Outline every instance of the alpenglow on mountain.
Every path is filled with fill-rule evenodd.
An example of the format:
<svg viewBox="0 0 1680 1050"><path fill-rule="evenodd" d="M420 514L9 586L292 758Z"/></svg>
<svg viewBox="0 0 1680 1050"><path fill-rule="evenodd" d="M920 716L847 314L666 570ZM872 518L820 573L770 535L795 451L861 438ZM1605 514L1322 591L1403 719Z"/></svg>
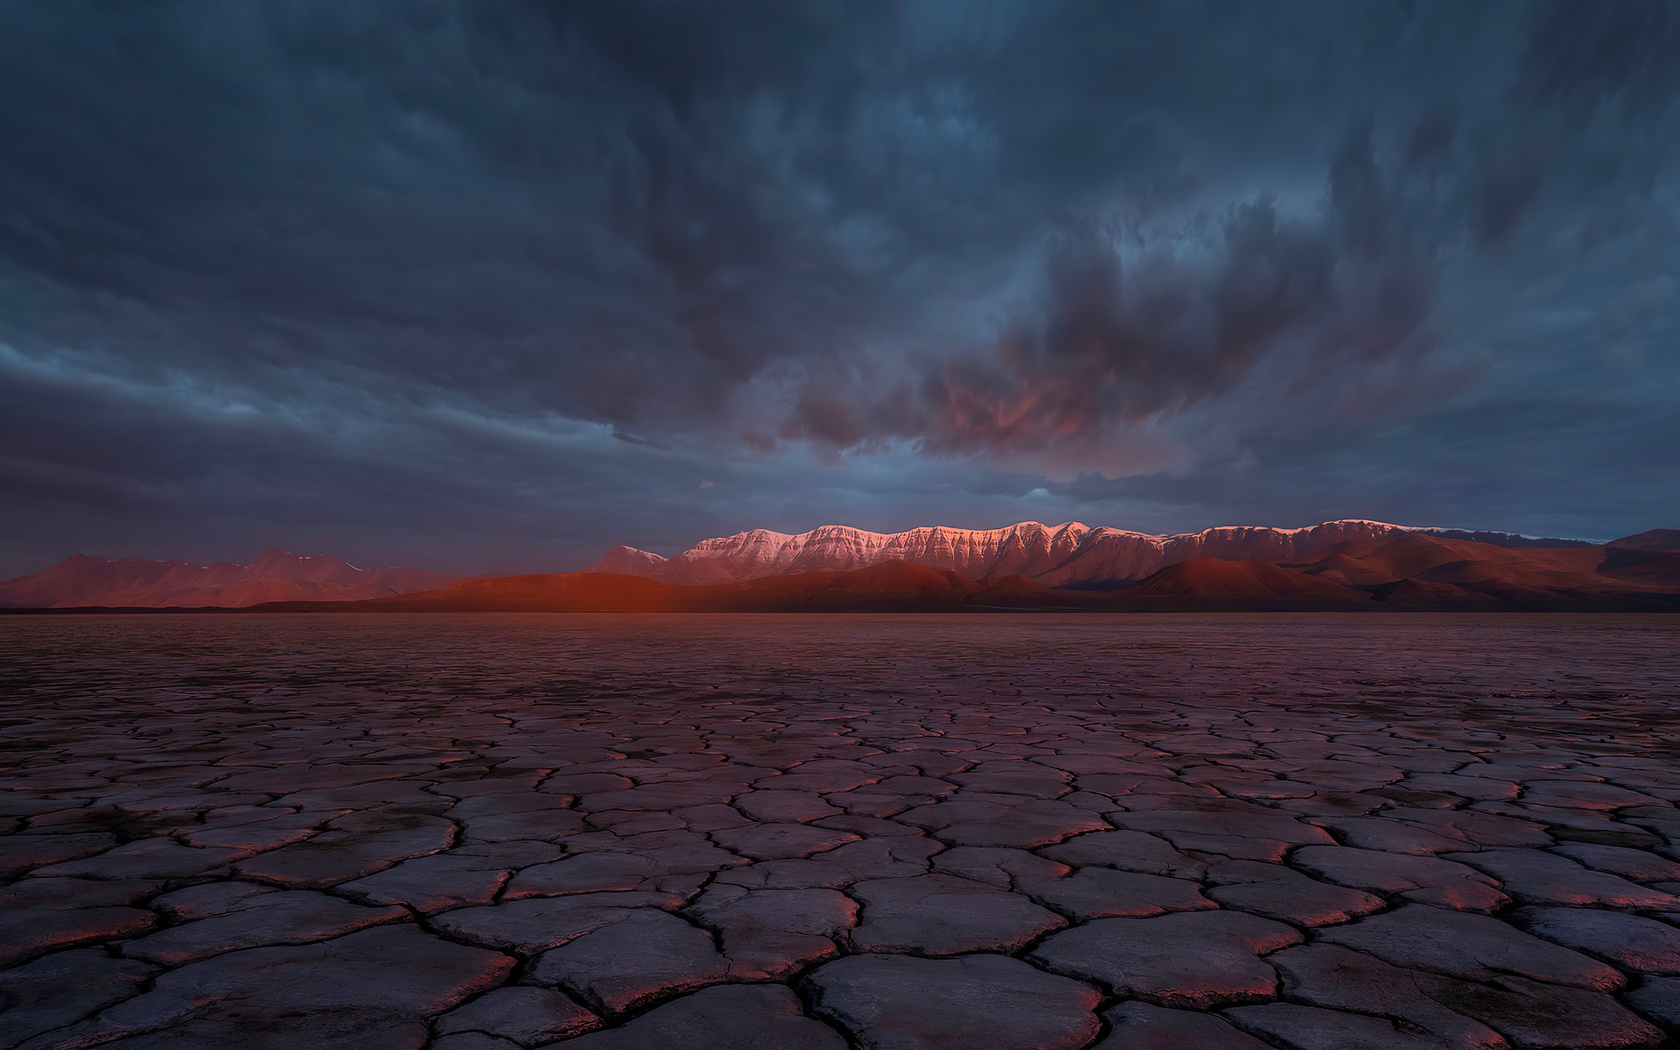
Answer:
<svg viewBox="0 0 1680 1050"><path fill-rule="evenodd" d="M1197 558L1278 561L1348 540L1378 539L1400 533L1420 533L1510 547L1591 545L1584 541L1534 538L1509 534L1404 526L1365 520L1339 520L1301 528L1230 526L1183 534L1155 535L1073 522L1058 525L1024 522L998 529L978 530L933 526L886 534L832 524L794 535L759 529L705 540L669 559L627 546L615 547L586 572L633 574L676 584L734 583L771 576L852 570L894 560L960 573L974 580L1019 575L1054 588L1098 588L1140 579L1164 567Z"/></svg>

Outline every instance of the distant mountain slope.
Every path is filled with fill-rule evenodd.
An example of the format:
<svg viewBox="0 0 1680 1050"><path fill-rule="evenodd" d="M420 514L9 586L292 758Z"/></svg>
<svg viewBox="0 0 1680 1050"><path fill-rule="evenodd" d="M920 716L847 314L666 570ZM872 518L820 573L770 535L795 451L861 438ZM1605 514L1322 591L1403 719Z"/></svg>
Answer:
<svg viewBox="0 0 1680 1050"><path fill-rule="evenodd" d="M1600 545L1594 541L1549 537L1540 537L1481 530L1468 530L1432 527L1410 527L1408 531L1439 538L1471 541L1509 548L1595 547Z"/></svg>
<svg viewBox="0 0 1680 1050"><path fill-rule="evenodd" d="M1644 532L1610 541L1607 546L1615 548L1656 551L1673 551L1680 552L1680 530L1672 529L1653 529Z"/></svg>
<svg viewBox="0 0 1680 1050"><path fill-rule="evenodd" d="M1606 557L1597 570L1599 574L1621 580L1680 590L1680 551L1652 551L1611 547L1606 549Z"/></svg>
<svg viewBox="0 0 1680 1050"><path fill-rule="evenodd" d="M667 559L656 554L623 545L619 545L611 549L596 564L585 571L593 573L607 573L637 575L653 578Z"/></svg>
<svg viewBox="0 0 1680 1050"><path fill-rule="evenodd" d="M886 535L834 524L795 535L756 530L705 540L669 559L629 547L616 547L586 572L627 573L672 583L693 585L737 582L777 575L847 571L888 561L901 561L981 579L1018 575L1051 587L1104 589L1141 579L1167 566L1199 558L1275 561L1290 559L1343 541L1376 539L1416 533L1476 541L1504 547L1593 547L1584 541L1544 540L1501 533L1467 533L1456 530L1421 529L1363 520L1341 520L1303 528L1221 527L1190 534L1154 535L1072 522L1051 526L1029 521L994 530L970 530L937 526Z"/></svg>
<svg viewBox="0 0 1680 1050"><path fill-rule="evenodd" d="M1201 598L1274 600L1279 598L1357 604L1370 603L1369 594L1329 579L1282 567L1267 561L1233 561L1214 558L1198 558L1169 565L1122 592L1128 596L1192 596Z"/></svg>
<svg viewBox="0 0 1680 1050"><path fill-rule="evenodd" d="M333 556L300 556L275 548L264 552L252 563L244 566L223 562L202 566L178 560L156 561L128 558L114 560L78 554L41 572L0 582L0 608L130 607L241 607L276 601L354 601L426 591L461 580L460 575L426 572L406 567L362 569Z"/></svg>
<svg viewBox="0 0 1680 1050"><path fill-rule="evenodd" d="M1368 591L1381 603L1408 605L1473 605L1493 607L1517 605L1539 609L1617 605L1649 599L1657 601L1680 590L1680 555L1599 547L1505 547L1422 534L1406 534L1381 539L1338 543L1283 567Z"/></svg>

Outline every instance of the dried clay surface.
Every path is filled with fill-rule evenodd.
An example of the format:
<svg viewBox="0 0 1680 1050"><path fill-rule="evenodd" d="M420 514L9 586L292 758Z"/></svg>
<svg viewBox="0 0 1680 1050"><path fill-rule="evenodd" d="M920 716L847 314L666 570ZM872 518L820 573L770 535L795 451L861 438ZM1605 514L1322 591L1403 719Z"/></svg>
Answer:
<svg viewBox="0 0 1680 1050"><path fill-rule="evenodd" d="M840 1050L1589 1048L1675 1046L1680 1000L1680 617L1503 615L901 616L16 616L0 620L0 1048L474 1050L495 1048Z"/></svg>

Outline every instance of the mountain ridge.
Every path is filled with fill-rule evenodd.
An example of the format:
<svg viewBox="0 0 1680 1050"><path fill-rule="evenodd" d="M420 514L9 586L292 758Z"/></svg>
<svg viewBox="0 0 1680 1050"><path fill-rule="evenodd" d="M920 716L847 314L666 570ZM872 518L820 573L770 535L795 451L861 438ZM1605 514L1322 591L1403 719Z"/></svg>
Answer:
<svg viewBox="0 0 1680 1050"><path fill-rule="evenodd" d="M930 526L891 535L832 525L793 535L759 529L702 541L672 559L620 545L584 573L473 578L401 567L363 569L328 554L304 557L271 547L246 566L74 555L45 571L0 582L0 609L227 609L397 611L446 608L569 611L935 611L959 609L1146 609L1397 608L1680 609L1680 551L1671 549L1677 530L1652 530L1605 544L1346 519L1303 527L1223 526L1186 534L1154 535L1074 522L1049 525L1030 521L987 531Z"/></svg>
<svg viewBox="0 0 1680 1050"><path fill-rule="evenodd" d="M180 560L112 559L78 553L40 572L0 582L0 608L56 608L105 607L138 608L243 607L277 601L356 601L432 590L464 579L459 574L427 572L404 566L364 569L331 555L300 556L277 547L266 550L246 566L223 561L204 566Z"/></svg>
<svg viewBox="0 0 1680 1050"><path fill-rule="evenodd" d="M895 560L961 573L973 580L1018 575L1053 588L1105 589L1139 580L1167 566L1201 557L1271 561L1299 556L1341 541L1415 533L1513 547L1596 547L1588 541L1391 524L1363 519L1342 519L1303 527L1219 526L1193 533L1151 534L1072 521L1055 525L1026 521L996 529L975 530L929 525L896 533L877 533L848 526L826 525L796 535L758 529L702 540L671 558L625 546L615 547L585 571L636 575L680 585L737 583L769 576L850 570Z"/></svg>

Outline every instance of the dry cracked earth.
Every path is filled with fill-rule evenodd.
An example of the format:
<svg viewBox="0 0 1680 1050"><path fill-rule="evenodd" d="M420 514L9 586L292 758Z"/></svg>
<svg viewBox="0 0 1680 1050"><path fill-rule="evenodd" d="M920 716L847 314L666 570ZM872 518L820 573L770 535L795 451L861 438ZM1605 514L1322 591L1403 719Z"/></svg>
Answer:
<svg viewBox="0 0 1680 1050"><path fill-rule="evenodd" d="M1624 1047L1673 1046L1680 1017L1680 617L1423 616L7 617L0 627L0 1047L276 1048L901 1050Z"/></svg>

